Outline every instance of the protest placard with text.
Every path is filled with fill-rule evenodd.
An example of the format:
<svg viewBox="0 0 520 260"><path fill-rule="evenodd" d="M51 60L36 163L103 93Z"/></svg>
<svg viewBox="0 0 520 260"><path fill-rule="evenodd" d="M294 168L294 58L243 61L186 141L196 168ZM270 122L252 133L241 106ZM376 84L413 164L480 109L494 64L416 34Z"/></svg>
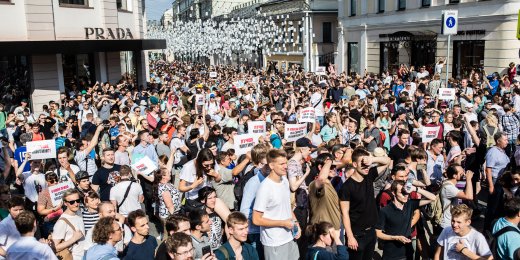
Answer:
<svg viewBox="0 0 520 260"><path fill-rule="evenodd" d="M248 133L252 134L257 133L265 133L266 131L266 122L264 121L249 121L248 124Z"/></svg>
<svg viewBox="0 0 520 260"><path fill-rule="evenodd" d="M439 100L454 100L455 98L455 89L451 88L439 88L438 92L438 96Z"/></svg>
<svg viewBox="0 0 520 260"><path fill-rule="evenodd" d="M434 139L437 138L439 129L440 127L436 126L438 127L423 127L422 132L421 139L422 137L422 142L430 142Z"/></svg>
<svg viewBox="0 0 520 260"><path fill-rule="evenodd" d="M157 165L147 156L144 156L135 163L131 165L132 168L138 172L144 175L149 175L154 171L157 169Z"/></svg>
<svg viewBox="0 0 520 260"><path fill-rule="evenodd" d="M50 187L48 187L49 192L51 200L53 207L55 207L59 205L62 201L63 194L68 190L74 188L74 186L71 182L67 181L69 182L63 182Z"/></svg>
<svg viewBox="0 0 520 260"><path fill-rule="evenodd" d="M299 120L297 120L301 123L307 122L310 123L314 123L316 119L315 116L315 109L312 107L308 107L303 109L300 111Z"/></svg>
<svg viewBox="0 0 520 260"><path fill-rule="evenodd" d="M56 147L55 140L53 139L51 140L47 140L37 141L27 142L26 146L27 148L27 152L31 153L31 160L39 159L56 158Z"/></svg>
<svg viewBox="0 0 520 260"><path fill-rule="evenodd" d="M235 153L238 157L239 156L246 153L252 149L255 145L259 143L259 138L264 134L262 133L248 133L250 134L235 135L234 140L234 147Z"/></svg>
<svg viewBox="0 0 520 260"><path fill-rule="evenodd" d="M289 142L295 141L300 138L304 137L307 133L307 124L286 124L285 127L284 139L285 139Z"/></svg>

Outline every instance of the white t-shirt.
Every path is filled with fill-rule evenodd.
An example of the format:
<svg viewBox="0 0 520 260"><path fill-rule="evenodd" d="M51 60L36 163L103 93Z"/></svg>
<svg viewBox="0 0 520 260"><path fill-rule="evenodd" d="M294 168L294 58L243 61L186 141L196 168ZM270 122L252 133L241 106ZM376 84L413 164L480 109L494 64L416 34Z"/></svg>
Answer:
<svg viewBox="0 0 520 260"><path fill-rule="evenodd" d="M186 185L188 186L195 182L196 178L196 177L195 159L190 161L183 165L183 167L180 173L180 180L182 180L186 181ZM210 182L205 174L203 175L204 181L202 184L187 192L185 192L185 196L187 200L188 199L193 200L198 198L198 191L202 188L208 186L210 186Z"/></svg>
<svg viewBox="0 0 520 260"><path fill-rule="evenodd" d="M310 102L311 102L311 106L315 108L315 116L324 116L325 114L323 105L324 99L321 93L319 92L315 92L315 93L311 95Z"/></svg>
<svg viewBox="0 0 520 260"><path fill-rule="evenodd" d="M480 256L488 256L492 254L484 236L479 232L472 228L470 232L464 236L458 236L453 230L451 226L443 229L437 240L438 244L443 247L443 255L442 259L459 260L457 259L463 260L468 259L467 257L457 251L455 247L459 240L463 241L465 247L469 250L475 253Z"/></svg>
<svg viewBox="0 0 520 260"><path fill-rule="evenodd" d="M24 185L23 183L24 188L25 196L30 200L33 202L37 202L38 198L38 193L40 193L36 190L37 186L41 186L41 191L47 188L47 183L45 180L45 175L40 173L38 174L33 174L29 171L22 173L24 180Z"/></svg>
<svg viewBox="0 0 520 260"><path fill-rule="evenodd" d="M221 149L222 152L225 152L230 149L234 149L234 144L233 144L229 141L228 141L225 143L224 144Z"/></svg>
<svg viewBox="0 0 520 260"><path fill-rule="evenodd" d="M277 183L268 178L267 178L261 183L256 195L256 197L253 209L260 212L263 212L263 217L272 220L286 220L292 218L291 204L290 199L290 191L288 179L284 175L281 182ZM271 246L271 247L283 245L293 240L292 231L282 227L260 227L261 234L260 235L261 241L264 246Z"/></svg>
<svg viewBox="0 0 520 260"><path fill-rule="evenodd" d="M0 222L0 248L1 248L6 251L13 244L20 239L21 236L15 225L14 221L11 215L8 215L7 217Z"/></svg>
<svg viewBox="0 0 520 260"><path fill-rule="evenodd" d="M451 219L452 217L451 212L451 208L459 204L459 199L456 197L460 190L454 185L447 183L442 186L440 193L441 193L440 196L442 200L443 214L442 216L441 227L445 228L450 226L451 224ZM452 206L447 206L450 205Z"/></svg>
<svg viewBox="0 0 520 260"><path fill-rule="evenodd" d="M60 184L62 182L72 182L72 181L67 170L61 167L59 169L59 174L57 169L54 171L58 176ZM72 171L74 175L81 170L79 168L77 165L71 164L70 166Z"/></svg>
<svg viewBox="0 0 520 260"><path fill-rule="evenodd" d="M173 137L170 143L170 149L176 149L174 161L174 165L175 164L179 163L183 155L183 153L181 149L179 148L186 146L185 140L175 136L176 137Z"/></svg>
<svg viewBox="0 0 520 260"><path fill-rule="evenodd" d="M66 222L62 220L58 220L55 225L52 236L54 240L64 240L66 241L72 238L74 231ZM60 218L66 218L74 227L76 231L80 231L85 235L85 230L83 220L83 218L77 215L62 214ZM83 245L85 238L83 237L72 246L72 254L74 260L81 260L84 254Z"/></svg>
<svg viewBox="0 0 520 260"><path fill-rule="evenodd" d="M122 205L118 208L118 212L126 217L127 217L129 213L136 210L141 209L141 206L139 200L139 196L144 194L141 185L127 180L128 181L123 181L117 184L111 188L110 193L110 201L115 200L117 205L119 205L123 199L126 192L127 188L131 185L128 195Z"/></svg>

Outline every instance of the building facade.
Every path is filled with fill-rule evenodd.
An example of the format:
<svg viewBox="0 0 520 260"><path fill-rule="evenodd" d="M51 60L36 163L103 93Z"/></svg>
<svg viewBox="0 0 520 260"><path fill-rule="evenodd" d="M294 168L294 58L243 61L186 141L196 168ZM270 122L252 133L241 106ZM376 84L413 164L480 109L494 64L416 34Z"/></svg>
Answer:
<svg viewBox="0 0 520 260"><path fill-rule="evenodd" d="M247 3L237 6L230 14L230 16L242 16L256 15L268 17L276 22L281 29L281 38L285 40L267 51L263 50L263 66L273 62L278 69L282 71L286 70L294 65L298 65L308 71L315 71L318 66L323 66L335 62L337 42L338 37L337 32L338 2L335 0L295 0L291 1L279 0L253 0Z"/></svg>
<svg viewBox="0 0 520 260"><path fill-rule="evenodd" d="M0 28L0 75L3 85L9 84L19 89L24 88L29 92L33 110L41 111L43 105L51 100L58 101L62 92L68 87L86 85L93 85L96 81L117 84L124 75L134 78L141 86L147 82L147 56L144 50L165 48L165 40L144 40L146 25L144 0L53 0L49 1L29 0L0 0L0 14L3 24ZM21 74L16 76L13 71Z"/></svg>
<svg viewBox="0 0 520 260"><path fill-rule="evenodd" d="M173 11L173 15L175 20L180 20L184 21L188 20L203 19L203 20L229 14L235 6L248 2L250 0L231 0L233 1L225 0L174 0L172 4Z"/></svg>
<svg viewBox="0 0 520 260"><path fill-rule="evenodd" d="M369 72L379 73L385 70L395 73L401 64L409 66L424 66L431 69L438 60L448 57L447 37L441 34L442 10L458 10L458 34L451 37L449 60L449 77L463 77L468 75L472 69L484 69L488 73L496 72L503 73L511 61L516 62L519 57L520 42L516 37L518 14L520 7L520 0L339 0L339 34L337 63L339 70L358 73Z"/></svg>

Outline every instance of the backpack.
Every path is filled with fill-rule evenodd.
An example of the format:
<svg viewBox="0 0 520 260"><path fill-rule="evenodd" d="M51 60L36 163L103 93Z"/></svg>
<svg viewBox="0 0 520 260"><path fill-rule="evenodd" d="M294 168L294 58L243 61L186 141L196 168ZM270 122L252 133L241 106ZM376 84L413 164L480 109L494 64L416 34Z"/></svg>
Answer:
<svg viewBox="0 0 520 260"><path fill-rule="evenodd" d="M247 172L245 172L245 170L237 176L237 180L234 186L234 190L233 190L235 197L236 205L239 206L234 208L239 210L243 196L244 189L246 184L248 180L255 176L255 167L254 167ZM244 168L247 169L248 165Z"/></svg>
<svg viewBox="0 0 520 260"><path fill-rule="evenodd" d="M502 235L508 232L516 232L520 234L520 231L516 228L512 226L506 226L501 229L492 235L490 242L490 249L493 255L494 260L495 259L500 259L498 253L498 238ZM513 253L514 259L518 259L518 250L515 250L515 251L514 255Z"/></svg>
<svg viewBox="0 0 520 260"><path fill-rule="evenodd" d="M484 126L483 128L485 133L486 139L486 147L489 148L495 145L496 143L494 139L494 135L497 133L498 129L499 128L495 127L493 133L489 133L488 128Z"/></svg>
<svg viewBox="0 0 520 260"><path fill-rule="evenodd" d="M436 195L436 199L431 203L423 207L423 215L425 216L426 220L430 220L431 221L433 225L435 225L439 226L442 221L442 219L444 211L451 207L451 203L443 208L441 195L442 189L442 188L449 184L454 185L450 182L444 182L441 186L440 192Z"/></svg>

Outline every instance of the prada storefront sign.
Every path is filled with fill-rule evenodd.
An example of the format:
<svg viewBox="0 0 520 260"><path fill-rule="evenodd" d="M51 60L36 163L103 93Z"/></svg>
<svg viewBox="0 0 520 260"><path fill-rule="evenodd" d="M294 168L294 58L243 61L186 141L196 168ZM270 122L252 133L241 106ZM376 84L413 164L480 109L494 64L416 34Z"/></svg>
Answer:
<svg viewBox="0 0 520 260"><path fill-rule="evenodd" d="M85 27L85 39L107 39L116 40L133 39L133 36L129 28L99 28Z"/></svg>

